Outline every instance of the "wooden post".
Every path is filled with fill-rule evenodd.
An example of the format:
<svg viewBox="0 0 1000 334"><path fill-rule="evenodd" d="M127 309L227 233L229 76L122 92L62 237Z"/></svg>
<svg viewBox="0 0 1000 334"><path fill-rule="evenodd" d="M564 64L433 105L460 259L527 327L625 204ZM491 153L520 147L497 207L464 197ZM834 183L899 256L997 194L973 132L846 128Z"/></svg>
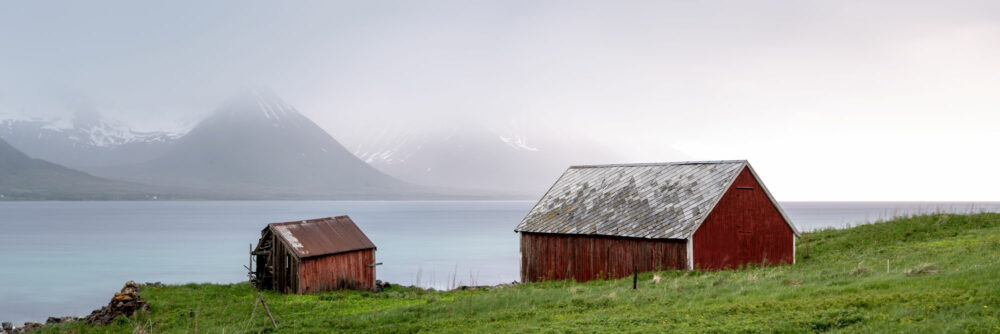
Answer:
<svg viewBox="0 0 1000 334"><path fill-rule="evenodd" d="M258 291L257 295L267 314L275 329L279 328L278 327L268 307L261 294Z"/></svg>
<svg viewBox="0 0 1000 334"><path fill-rule="evenodd" d="M805 258L807 259L811 258L810 246L809 241L808 234L805 235L806 246L806 250L807 250Z"/></svg>
<svg viewBox="0 0 1000 334"><path fill-rule="evenodd" d="M373 281L371 282L372 284L372 291L377 291L377 287L375 285L376 277L375 273L376 274L375 270L376 266L382 265L382 263L381 262L377 262L369 265L370 268L372 268L373 278L372 276Z"/></svg>
<svg viewBox="0 0 1000 334"><path fill-rule="evenodd" d="M634 275L633 276L633 288L634 290L637 289L637 266L634 266L633 271Z"/></svg>

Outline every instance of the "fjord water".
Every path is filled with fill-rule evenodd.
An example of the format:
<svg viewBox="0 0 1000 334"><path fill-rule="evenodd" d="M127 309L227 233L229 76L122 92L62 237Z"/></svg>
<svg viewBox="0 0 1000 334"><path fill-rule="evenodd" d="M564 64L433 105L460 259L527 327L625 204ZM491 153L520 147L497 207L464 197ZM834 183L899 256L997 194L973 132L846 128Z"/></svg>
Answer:
<svg viewBox="0 0 1000 334"><path fill-rule="evenodd" d="M180 202L137 201L133 202L0 202L0 321L44 321L49 316L84 315L106 303L125 281L177 283L196 282L226 283L244 281L250 244L258 240L262 228L268 223L348 214L377 246L377 278L388 282L442 288L465 284L493 284L517 280L519 276L518 238L513 229L533 205L534 201L222 201ZM782 204L790 218L802 232L827 227L842 227L915 213L1000 211L1000 203L900 202L787 202Z"/></svg>

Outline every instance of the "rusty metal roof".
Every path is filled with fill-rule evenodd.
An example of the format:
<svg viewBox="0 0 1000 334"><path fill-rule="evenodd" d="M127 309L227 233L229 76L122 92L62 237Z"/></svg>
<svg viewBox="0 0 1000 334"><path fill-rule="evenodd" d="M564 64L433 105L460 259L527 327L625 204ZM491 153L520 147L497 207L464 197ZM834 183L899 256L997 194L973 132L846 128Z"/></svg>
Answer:
<svg viewBox="0 0 1000 334"><path fill-rule="evenodd" d="M317 219L268 224L269 228L291 248L299 258L304 258L367 249L375 249L376 247L348 216L337 216Z"/></svg>
<svg viewBox="0 0 1000 334"><path fill-rule="evenodd" d="M752 169L746 160L726 160L659 163L573 166L568 168L514 230L520 232L602 235L641 238L687 239L694 233L745 166ZM780 212L780 207L761 182L762 187ZM782 215L796 233L795 228L782 210Z"/></svg>

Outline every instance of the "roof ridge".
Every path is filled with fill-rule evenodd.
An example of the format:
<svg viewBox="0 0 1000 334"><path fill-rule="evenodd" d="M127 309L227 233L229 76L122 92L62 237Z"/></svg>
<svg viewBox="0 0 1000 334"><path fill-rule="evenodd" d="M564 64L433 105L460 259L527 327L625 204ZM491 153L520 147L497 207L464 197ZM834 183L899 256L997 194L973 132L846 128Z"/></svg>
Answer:
<svg viewBox="0 0 1000 334"><path fill-rule="evenodd" d="M718 200L731 186L732 181L750 164L745 160L717 160L656 163L579 166L567 170L515 228L515 232L613 235L623 237L657 239L685 239L690 237L688 228L695 225L707 216ZM603 168L599 167L626 167L622 168Z"/></svg>
<svg viewBox="0 0 1000 334"><path fill-rule="evenodd" d="M340 218L346 218L349 220L354 221L347 215L341 215L337 216L331 216L327 217L297 220L280 222L276 222L268 223L268 225L296 224L299 223L312 223L324 221L332 221L336 222Z"/></svg>
<svg viewBox="0 0 1000 334"><path fill-rule="evenodd" d="M610 164L582 165L574 165L569 167L570 169L589 168L625 167L636 167L657 166L680 165L703 164L714 164L737 163L746 163L749 160L743 159L741 160L717 160L695 161L658 162L650 163L632 163Z"/></svg>
<svg viewBox="0 0 1000 334"><path fill-rule="evenodd" d="M333 254L365 249L375 249L376 247L353 221L349 219L336 219L336 217L319 218L267 224L274 235L299 258L303 258Z"/></svg>

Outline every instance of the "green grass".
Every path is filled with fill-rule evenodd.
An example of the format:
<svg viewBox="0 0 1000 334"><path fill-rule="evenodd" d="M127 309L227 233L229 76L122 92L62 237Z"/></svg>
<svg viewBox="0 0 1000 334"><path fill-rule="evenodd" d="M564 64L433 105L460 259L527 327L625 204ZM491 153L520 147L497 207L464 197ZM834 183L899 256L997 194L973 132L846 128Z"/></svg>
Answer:
<svg viewBox="0 0 1000 334"><path fill-rule="evenodd" d="M825 230L806 234L798 243L796 265L712 272L676 271L654 273L663 279L654 284L652 272L639 275L639 290L631 290L631 279L580 283L560 281L521 285L485 291L441 292L399 287L380 293L345 291L308 295L264 294L282 332L475 332L702 332L725 333L790 332L982 332L1000 332L1000 214L950 215L941 214L905 218L841 230ZM152 313L131 318L119 318L115 324L102 327L71 323L43 327L44 332L130 332L144 328L150 332L205 332L216 333L273 332L262 308L254 310L255 292L246 284L221 285L191 284L142 289L141 295L151 303Z"/></svg>

